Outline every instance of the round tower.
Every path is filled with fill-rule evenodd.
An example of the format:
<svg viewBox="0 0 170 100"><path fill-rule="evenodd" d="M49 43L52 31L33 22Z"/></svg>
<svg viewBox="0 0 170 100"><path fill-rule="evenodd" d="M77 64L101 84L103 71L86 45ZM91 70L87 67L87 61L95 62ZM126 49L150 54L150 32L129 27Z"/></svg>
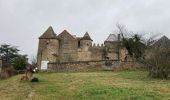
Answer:
<svg viewBox="0 0 170 100"><path fill-rule="evenodd" d="M89 35L87 31L84 36L81 38L80 42L80 46L83 50L88 51L89 47L92 47L92 41L93 41Z"/></svg>
<svg viewBox="0 0 170 100"><path fill-rule="evenodd" d="M58 39L56 38L56 34L54 32L52 27L50 26L39 38L38 52L37 56L37 60L38 68L42 70L43 69L47 69L44 67L47 67L48 62L55 62L59 59L57 59L58 55L59 43Z"/></svg>

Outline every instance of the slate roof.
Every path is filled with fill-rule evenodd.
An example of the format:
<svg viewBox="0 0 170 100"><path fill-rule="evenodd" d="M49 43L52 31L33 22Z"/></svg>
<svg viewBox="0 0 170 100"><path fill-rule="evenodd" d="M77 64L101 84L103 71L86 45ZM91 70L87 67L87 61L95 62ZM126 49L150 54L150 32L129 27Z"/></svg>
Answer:
<svg viewBox="0 0 170 100"><path fill-rule="evenodd" d="M81 39L82 40L89 40L93 41L89 35L87 31L85 34Z"/></svg>
<svg viewBox="0 0 170 100"><path fill-rule="evenodd" d="M59 39L61 35L66 35L67 34L73 38L76 39L76 36L75 35L71 35L67 30L64 30L64 31L60 33L57 37Z"/></svg>
<svg viewBox="0 0 170 100"><path fill-rule="evenodd" d="M52 39L56 38L56 35L51 25L39 38L40 39Z"/></svg>
<svg viewBox="0 0 170 100"><path fill-rule="evenodd" d="M118 36L117 38L116 34L110 34L106 40L104 41L107 42L111 42L118 41Z"/></svg>
<svg viewBox="0 0 170 100"><path fill-rule="evenodd" d="M157 41L153 44L153 47L157 47L170 48L170 41L168 37L164 36L162 37Z"/></svg>

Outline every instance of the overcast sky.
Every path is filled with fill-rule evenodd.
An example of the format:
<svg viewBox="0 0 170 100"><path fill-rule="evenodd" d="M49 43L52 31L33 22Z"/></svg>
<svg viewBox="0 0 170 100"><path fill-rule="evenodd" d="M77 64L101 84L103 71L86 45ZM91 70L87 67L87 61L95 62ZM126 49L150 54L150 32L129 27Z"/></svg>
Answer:
<svg viewBox="0 0 170 100"><path fill-rule="evenodd" d="M38 46L38 37L51 25L57 34L61 33L64 29L68 30L72 34L78 36L83 36L86 31L88 31L91 37L95 43L102 43L106 39L108 35L116 30L116 24L119 23L124 24L130 30L138 32L148 32L161 33L169 37L170 37L170 0L0 0L0 44L7 43L15 46L19 46L21 53L30 55L36 55Z"/></svg>

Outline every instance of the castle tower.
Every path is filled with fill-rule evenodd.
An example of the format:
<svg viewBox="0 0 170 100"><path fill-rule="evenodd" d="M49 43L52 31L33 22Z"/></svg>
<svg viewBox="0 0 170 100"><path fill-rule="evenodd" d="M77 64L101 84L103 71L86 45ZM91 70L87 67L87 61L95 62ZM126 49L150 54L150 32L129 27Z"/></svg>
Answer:
<svg viewBox="0 0 170 100"><path fill-rule="evenodd" d="M84 51L88 51L89 47L92 47L92 41L93 41L89 35L87 31L84 36L81 38L80 42L80 46Z"/></svg>
<svg viewBox="0 0 170 100"><path fill-rule="evenodd" d="M114 34L110 34L106 40L104 42L105 48L107 53L106 57L111 60L116 59L114 60L119 60L119 49L120 37L119 33L118 35Z"/></svg>
<svg viewBox="0 0 170 100"><path fill-rule="evenodd" d="M46 69L48 62L54 62L58 61L58 56L59 42L57 38L56 39L56 35L55 32L54 32L52 27L50 26L39 38L38 52L37 57L37 64L39 69Z"/></svg>
<svg viewBox="0 0 170 100"><path fill-rule="evenodd" d="M93 41L89 35L88 32L86 32L83 37L81 37L79 41L80 47L79 46L80 50L79 52L78 50L78 55L77 60L80 61L90 61L91 59L91 52L89 48L92 47L92 41Z"/></svg>

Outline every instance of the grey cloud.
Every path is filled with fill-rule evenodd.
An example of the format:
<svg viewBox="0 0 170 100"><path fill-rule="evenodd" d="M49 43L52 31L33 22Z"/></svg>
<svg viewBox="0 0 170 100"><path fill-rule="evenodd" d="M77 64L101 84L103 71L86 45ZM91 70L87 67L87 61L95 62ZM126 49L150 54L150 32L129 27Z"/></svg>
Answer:
<svg viewBox="0 0 170 100"><path fill-rule="evenodd" d="M87 31L89 32L95 43L102 43L107 37L110 33L114 32L116 23L121 23L127 26L128 29L136 31L157 32L161 32L170 37L170 27L169 29L170 23L170 6L169 8L170 0L0 0L0 43L9 43L13 45L19 46L23 53L30 54L28 55L36 54L38 42L38 37L47 29L49 25L52 25L56 33L58 34L66 28L69 32L78 36L82 36Z"/></svg>

